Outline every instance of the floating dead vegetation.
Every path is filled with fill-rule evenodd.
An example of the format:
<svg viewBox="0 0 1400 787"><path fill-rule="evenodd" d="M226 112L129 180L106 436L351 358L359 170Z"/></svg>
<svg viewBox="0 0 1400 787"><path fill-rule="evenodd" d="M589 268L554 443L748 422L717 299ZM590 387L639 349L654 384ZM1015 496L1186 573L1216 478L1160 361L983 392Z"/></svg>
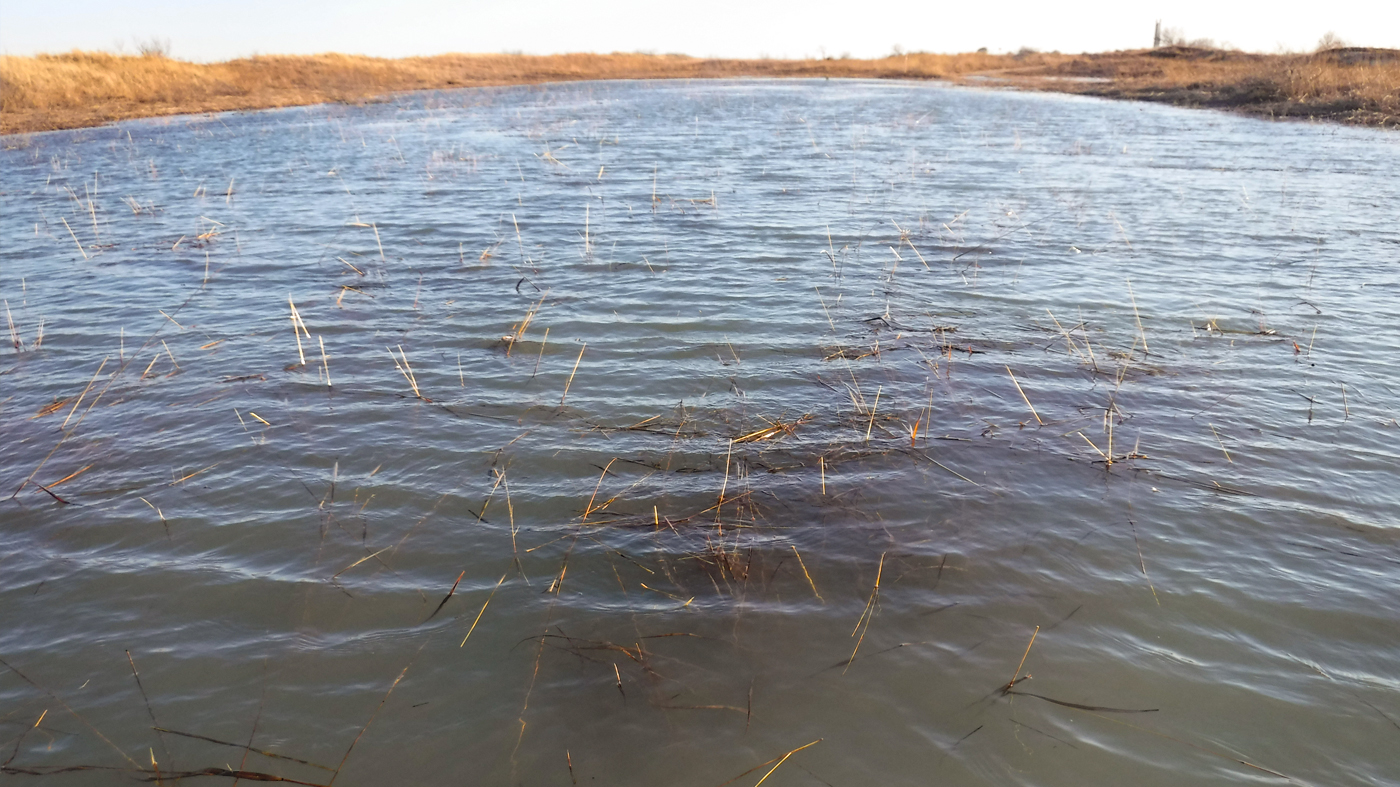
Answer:
<svg viewBox="0 0 1400 787"><path fill-rule="evenodd" d="M804 415L797 419L789 422L778 420L768 421L764 419L767 425L761 428L731 439L732 444L754 443L766 440L771 440L786 435L796 435L798 427L813 421L811 413Z"/></svg>
<svg viewBox="0 0 1400 787"><path fill-rule="evenodd" d="M64 407L71 400L67 399L55 399L54 401L40 408L33 417L32 415L30 420L39 418L56 413Z"/></svg>

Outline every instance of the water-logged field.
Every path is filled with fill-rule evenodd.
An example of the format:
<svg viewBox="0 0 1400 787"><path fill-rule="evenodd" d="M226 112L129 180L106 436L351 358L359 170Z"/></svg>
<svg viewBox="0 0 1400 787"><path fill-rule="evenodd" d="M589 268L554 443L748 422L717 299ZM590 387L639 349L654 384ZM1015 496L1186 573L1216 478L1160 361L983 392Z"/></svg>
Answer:
<svg viewBox="0 0 1400 787"><path fill-rule="evenodd" d="M924 85L818 81L584 84L416 95L384 104L145 122L8 140L0 161L0 288L6 311L0 394L0 760L15 783L107 785L207 770L195 783L231 783L236 770L334 785L757 785L967 785L1400 784L1400 379L1400 146L1394 133L1260 121L1152 106Z"/></svg>

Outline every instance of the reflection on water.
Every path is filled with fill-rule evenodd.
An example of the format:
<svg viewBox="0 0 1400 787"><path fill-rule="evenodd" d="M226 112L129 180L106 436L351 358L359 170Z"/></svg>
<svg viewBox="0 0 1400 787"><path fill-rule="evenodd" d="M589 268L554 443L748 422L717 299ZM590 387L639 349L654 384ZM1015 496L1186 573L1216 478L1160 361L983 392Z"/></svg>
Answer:
<svg viewBox="0 0 1400 787"><path fill-rule="evenodd" d="M1397 498L1397 148L1395 135L1073 98L898 83L601 83L412 95L386 104L163 120L8 140L2 158L0 277L11 341L0 362L2 504L0 746L13 774L86 766L117 770L54 773L45 783L94 784L209 769L274 774L315 784L757 784L977 784L1396 783L1400 778Z"/></svg>

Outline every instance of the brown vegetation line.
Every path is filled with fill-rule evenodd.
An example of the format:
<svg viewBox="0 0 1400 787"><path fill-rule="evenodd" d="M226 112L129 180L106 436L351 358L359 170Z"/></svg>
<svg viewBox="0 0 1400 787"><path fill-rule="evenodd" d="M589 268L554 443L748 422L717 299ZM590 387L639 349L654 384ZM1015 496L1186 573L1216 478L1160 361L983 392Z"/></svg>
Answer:
<svg viewBox="0 0 1400 787"><path fill-rule="evenodd" d="M197 64L156 56L125 56L102 53L77 52L33 57L0 56L0 132L9 133L90 126L121 119L188 113L280 107L330 102L357 102L397 91L599 79L833 76L930 79L1014 65L1007 58L987 55L912 55L873 60L718 60L638 54L528 56L524 55L457 55L396 59L338 55L258 57L211 64Z"/></svg>
<svg viewBox="0 0 1400 787"><path fill-rule="evenodd" d="M1016 86L1125 99L1148 100L1180 105L1231 109L1254 115L1282 118L1314 118L1360 125L1400 128L1400 50L1343 47L1309 54L1267 55L1172 45L1158 49L1068 57L1011 68L994 76Z"/></svg>
<svg viewBox="0 0 1400 787"><path fill-rule="evenodd" d="M0 134L93 126L116 120L176 114L270 108L330 102L358 102L398 91L602 79L775 77L830 77L906 79L954 79L980 74L1021 87L1194 105L1229 107L1261 115L1318 117L1346 122L1394 126L1400 122L1400 51L1342 49L1314 55L1262 55L1174 47L1157 50L1074 56L1033 53L1013 55L911 53L870 60L723 60L637 54L528 56L524 55L449 55L395 60L341 55L259 57L202 65L158 56L128 56L86 52L30 57L0 56ZM1106 80L1093 82L1057 79L1068 76Z"/></svg>

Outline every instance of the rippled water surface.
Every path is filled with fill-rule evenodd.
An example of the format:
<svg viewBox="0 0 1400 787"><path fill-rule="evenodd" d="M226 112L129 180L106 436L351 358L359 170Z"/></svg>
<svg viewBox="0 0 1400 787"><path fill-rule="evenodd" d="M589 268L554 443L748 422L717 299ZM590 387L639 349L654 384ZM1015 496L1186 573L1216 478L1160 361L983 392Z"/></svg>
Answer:
<svg viewBox="0 0 1400 787"><path fill-rule="evenodd" d="M1399 367L1400 147L1394 134L1049 95L854 81L579 84L418 94L379 104L161 120L7 140L0 162L0 287L7 319L0 378L0 753L10 774L53 772L42 783L97 785L207 769L252 771L318 784L647 785L769 785L1400 784Z"/></svg>

